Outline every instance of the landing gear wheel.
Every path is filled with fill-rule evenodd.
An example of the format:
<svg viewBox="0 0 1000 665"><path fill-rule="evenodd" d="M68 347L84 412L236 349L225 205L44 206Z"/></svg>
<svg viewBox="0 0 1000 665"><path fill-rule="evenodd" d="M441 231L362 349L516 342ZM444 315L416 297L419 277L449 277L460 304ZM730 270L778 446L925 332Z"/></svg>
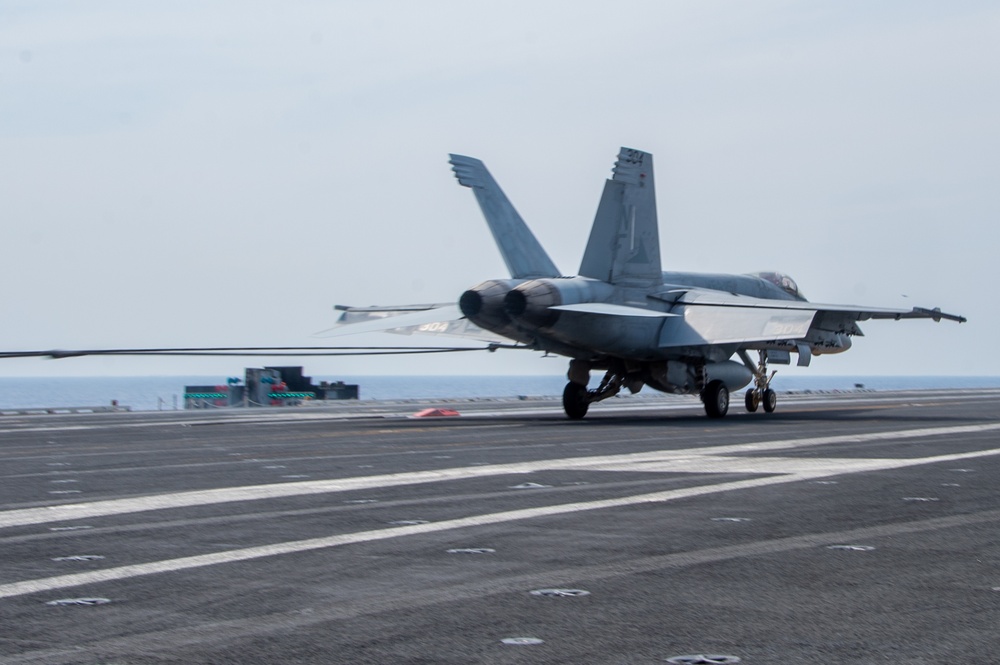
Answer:
<svg viewBox="0 0 1000 665"><path fill-rule="evenodd" d="M747 390L745 396L746 411L755 412L761 405L766 413L771 413L776 409L777 395L769 386L777 371L772 371L768 374L766 350L760 350L758 362L755 367L744 349L737 351L744 364L752 373L754 382L754 387Z"/></svg>
<svg viewBox="0 0 1000 665"><path fill-rule="evenodd" d="M566 415L571 419L575 420L584 418L588 410L589 405L588 392L587 388L579 383L569 382L566 386L563 393L563 405Z"/></svg>
<svg viewBox="0 0 1000 665"><path fill-rule="evenodd" d="M774 412L776 406L777 396L775 391L769 388L763 392L762 401L765 412L770 413Z"/></svg>
<svg viewBox="0 0 1000 665"><path fill-rule="evenodd" d="M729 405L729 390L722 381L716 380L710 382L706 387L702 396L707 414L710 418L720 418L725 416L728 411Z"/></svg>

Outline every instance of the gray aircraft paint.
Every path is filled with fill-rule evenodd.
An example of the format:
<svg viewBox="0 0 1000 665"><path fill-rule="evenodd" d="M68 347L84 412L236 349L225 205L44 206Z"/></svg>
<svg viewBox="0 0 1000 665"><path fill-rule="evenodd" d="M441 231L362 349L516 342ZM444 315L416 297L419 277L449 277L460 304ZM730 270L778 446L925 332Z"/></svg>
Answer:
<svg viewBox="0 0 1000 665"><path fill-rule="evenodd" d="M563 277L480 160L453 154L450 160L460 184L472 188L513 279L490 279L461 294L458 310L478 328L532 348L572 358L563 402L570 417L583 417L589 404L610 397L624 387L636 392L646 385L665 392L701 394L709 416L724 416L729 407L729 392L755 382L746 396L747 409L774 410L776 393L769 388L768 361L788 365L792 351L798 355L798 365L807 366L812 355L840 353L852 348L851 337L862 334L857 322L872 319L926 318L965 321L964 317L918 307L907 310L809 303L792 278L775 272L747 275L701 274L662 271L652 155L622 147L599 203L578 276ZM393 315L392 308L346 308L340 322L362 321L336 330L335 335L379 329L413 333L435 316L433 309L414 314L412 305ZM607 371L597 390L587 390L591 370ZM454 305L441 306L442 322L454 318ZM757 351L761 360L754 364L746 352ZM471 326L464 333L484 340ZM375 322L357 318L367 310Z"/></svg>

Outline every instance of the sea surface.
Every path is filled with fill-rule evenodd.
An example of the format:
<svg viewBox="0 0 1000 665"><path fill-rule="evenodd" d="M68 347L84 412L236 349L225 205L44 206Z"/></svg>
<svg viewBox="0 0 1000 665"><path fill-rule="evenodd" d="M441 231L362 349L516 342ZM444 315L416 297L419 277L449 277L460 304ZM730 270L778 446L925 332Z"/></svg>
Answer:
<svg viewBox="0 0 1000 665"><path fill-rule="evenodd" d="M110 405L113 400L134 410L168 410L183 408L184 387L188 385L216 385L226 382L215 376L148 376L144 377L38 377L22 378L0 377L0 408L79 407ZM313 382L338 380L359 385L361 400L387 400L437 398L475 398L561 395L566 379L561 373L553 376L313 376ZM859 384L866 389L878 390L1000 387L1000 377L956 376L849 377L841 376L785 376L774 385L778 391L838 391L855 390ZM656 392L646 388L643 394Z"/></svg>

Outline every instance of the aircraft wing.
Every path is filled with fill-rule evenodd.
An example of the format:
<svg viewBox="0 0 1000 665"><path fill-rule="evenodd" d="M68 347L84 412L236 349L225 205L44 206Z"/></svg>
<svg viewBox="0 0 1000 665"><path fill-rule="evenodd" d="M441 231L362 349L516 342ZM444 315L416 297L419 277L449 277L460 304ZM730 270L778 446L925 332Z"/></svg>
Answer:
<svg viewBox="0 0 1000 665"><path fill-rule="evenodd" d="M457 305L450 303L393 306L353 307L338 305L334 307L342 313L334 327L316 334L319 337L332 337L373 332L386 332L405 335L422 334L443 335L493 343L510 343L509 339L482 329L464 318Z"/></svg>
<svg viewBox="0 0 1000 665"><path fill-rule="evenodd" d="M815 303L806 301L761 299L714 291L676 289L656 297L674 302L672 312L684 316L666 321L660 339L660 347L754 342L804 339L811 329L853 335L863 335L856 322L874 319L902 319L927 318L939 321L943 319L965 323L965 317L943 312L939 309L913 308L909 310Z"/></svg>
<svg viewBox="0 0 1000 665"><path fill-rule="evenodd" d="M943 319L966 323L966 317L942 312L939 308L930 309L918 307L910 309L875 308L866 306L814 303L807 301L762 299L715 292L688 290L674 302L707 306L803 310L820 312L839 313L853 317L854 322L872 319L894 319L929 318L939 321Z"/></svg>

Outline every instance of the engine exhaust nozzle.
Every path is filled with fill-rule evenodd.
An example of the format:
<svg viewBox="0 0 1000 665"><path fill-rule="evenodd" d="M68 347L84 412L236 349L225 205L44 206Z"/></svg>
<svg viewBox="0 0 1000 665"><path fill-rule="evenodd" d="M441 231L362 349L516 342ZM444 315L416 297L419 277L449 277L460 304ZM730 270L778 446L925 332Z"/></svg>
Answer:
<svg viewBox="0 0 1000 665"><path fill-rule="evenodd" d="M496 331L511 324L511 320L506 313L504 306L504 298L516 285L516 283L504 280L488 280L466 291L460 296L458 304L464 316L477 325L483 328Z"/></svg>
<svg viewBox="0 0 1000 665"><path fill-rule="evenodd" d="M549 280L534 280L524 283L507 293L504 299L504 308L507 315L519 324L528 328L537 329L550 327L558 321L560 312L549 308L562 304L562 299L559 291Z"/></svg>

